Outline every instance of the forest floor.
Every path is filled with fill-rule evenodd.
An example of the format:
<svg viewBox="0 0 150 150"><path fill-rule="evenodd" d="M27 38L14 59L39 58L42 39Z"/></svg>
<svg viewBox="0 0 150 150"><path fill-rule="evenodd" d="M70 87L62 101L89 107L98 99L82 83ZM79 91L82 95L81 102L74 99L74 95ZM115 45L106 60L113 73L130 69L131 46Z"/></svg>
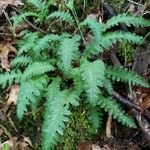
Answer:
<svg viewBox="0 0 150 150"><path fill-rule="evenodd" d="M132 91L120 84L115 87L117 92L125 96L123 97L135 98L140 112L136 110L134 112L132 107L123 103L121 104L127 112L133 116L138 127L137 129L132 129L122 126L122 125L106 115L103 126L101 131L96 131L90 126L86 116L84 114L84 110L81 106L76 113L70 117L70 122L56 149L61 150L72 150L76 149L81 150L146 150L150 149L150 88L133 87ZM16 116L16 99L18 87L14 85L13 87L4 90L0 89L0 150L9 150L9 147L13 150L28 150L32 149L36 150L40 149L40 137L42 122L41 124L42 116L40 115L41 107L38 111L39 118L34 123L34 116L29 114L27 119L20 121L19 122ZM26 7L23 0L0 0L0 40L0 50L1 72L4 70L10 71L10 61L16 56L17 50L15 47L21 35L19 33L24 29L30 28L34 30L42 30L32 23L32 20L27 20L21 25L17 27L17 37L14 37L12 29L12 22L11 17L22 9L26 9ZM141 41L141 44L134 46L125 42L119 46L117 44L107 52L103 54L108 62L111 60L114 64L120 64L126 67L131 68L146 79L149 83L150 79L150 27L145 28L130 28L135 33L144 36L145 41ZM126 0L116 0L101 2L97 0L92 0L92 2L85 3L85 7L80 1L76 1L76 9L78 14L83 13L80 19L84 18L89 15L97 18L101 21L106 20L117 14L125 12L129 12L137 16L143 16L147 19L150 19L150 1L138 0L134 1ZM123 30L127 30L127 27L121 24L120 27ZM8 143L8 147L3 145ZM11 103L15 103L15 106Z"/></svg>

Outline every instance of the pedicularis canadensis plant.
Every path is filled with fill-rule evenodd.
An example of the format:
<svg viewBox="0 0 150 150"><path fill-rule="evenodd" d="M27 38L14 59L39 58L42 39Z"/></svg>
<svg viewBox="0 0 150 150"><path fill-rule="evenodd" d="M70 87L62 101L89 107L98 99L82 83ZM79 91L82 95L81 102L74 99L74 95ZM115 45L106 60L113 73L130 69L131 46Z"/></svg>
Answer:
<svg viewBox="0 0 150 150"><path fill-rule="evenodd" d="M55 33L51 31L51 27L49 28L49 32L43 35L39 32L32 32L28 31L24 32L25 35L20 40L18 46L18 53L16 58L12 62L12 71L4 73L0 75L0 84L4 88L15 83L20 85L20 89L17 104L17 117L21 120L30 106L33 112L35 112L39 106L40 100L44 101L44 119L42 129L42 150L48 150L53 149L58 140L59 135L63 133L68 117L71 113L70 106L78 106L83 99L86 103L85 104L90 120L96 129L100 126L102 119L102 114L106 112L119 122L126 126L135 128L136 126L132 118L125 114L121 107L112 97L113 87L112 82L119 81L131 84L146 87L150 86L140 76L131 71L116 66L112 67L107 66L106 63L97 56L103 53L107 49L117 42L127 41L136 44L140 43L143 39L142 37L132 33L118 30L113 31L109 30L113 27L123 23L127 26L139 26L143 27L150 26L150 21L124 13L113 17L103 24L89 17L86 18L83 22L79 22L73 5L73 0L65 4L66 8L66 12L61 10L49 13L49 7L52 1L45 2L41 0L27 0L28 5L32 5L35 8L33 12L23 12L19 15L13 17L13 22L14 32L17 25L23 22L25 18L30 17L38 25L53 25L54 23L64 30ZM85 41L87 30L89 31L92 36L91 40Z"/></svg>

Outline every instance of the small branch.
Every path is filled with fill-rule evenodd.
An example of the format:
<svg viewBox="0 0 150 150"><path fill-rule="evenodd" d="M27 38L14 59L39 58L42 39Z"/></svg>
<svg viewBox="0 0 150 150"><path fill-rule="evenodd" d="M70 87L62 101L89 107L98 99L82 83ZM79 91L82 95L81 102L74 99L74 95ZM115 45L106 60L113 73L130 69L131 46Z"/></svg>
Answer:
<svg viewBox="0 0 150 150"><path fill-rule="evenodd" d="M117 15L116 14L112 7L110 7L112 6L108 4L110 3L104 2L103 1L102 5L107 11L110 15L110 17ZM123 24L119 24L119 25L123 31L128 31L127 26Z"/></svg>
<svg viewBox="0 0 150 150"><path fill-rule="evenodd" d="M45 32L44 30L40 28L35 26L34 24L29 21L30 20L25 19L25 22L31 27L35 30L44 34L46 34L46 30ZM12 8L14 10L19 14L19 12L13 5Z"/></svg>
<svg viewBox="0 0 150 150"><path fill-rule="evenodd" d="M106 136L107 138L111 138L112 137L111 130L112 120L112 116L109 116L107 120L106 127Z"/></svg>
<svg viewBox="0 0 150 150"><path fill-rule="evenodd" d="M102 2L102 6L108 11L111 16L114 16L115 14L115 13L111 6L106 2Z"/></svg>
<svg viewBox="0 0 150 150"><path fill-rule="evenodd" d="M4 9L3 11L4 15L12 28L12 24L8 15L7 12L6 13Z"/></svg>
<svg viewBox="0 0 150 150"><path fill-rule="evenodd" d="M114 65L118 65L121 66L121 64L118 58L117 57L115 52L114 51L113 49L110 53L110 57L112 62L113 62Z"/></svg>
<svg viewBox="0 0 150 150"><path fill-rule="evenodd" d="M132 112L138 123L146 137L146 140L147 138L150 142L150 125L147 120L143 117L142 118L141 113L133 109L132 108Z"/></svg>
<svg viewBox="0 0 150 150"><path fill-rule="evenodd" d="M77 15L75 8L72 9L74 10L71 10L74 16L76 23L78 27L78 29L82 39L84 46L86 43L86 42L80 27L79 24L78 18Z"/></svg>
<svg viewBox="0 0 150 150"><path fill-rule="evenodd" d="M0 129L2 129L6 136L10 139L12 136L10 132L5 128L7 127L4 127L1 123L0 125Z"/></svg>
<svg viewBox="0 0 150 150"><path fill-rule="evenodd" d="M31 27L39 32L44 33L42 34L46 34L46 30L45 32L44 30L40 28L35 26L34 24L29 21L30 20L25 19L26 23Z"/></svg>
<svg viewBox="0 0 150 150"><path fill-rule="evenodd" d="M127 107L132 108L136 110L141 112L141 108L137 105L133 103L132 103L123 97L119 94L116 92L114 90L112 95L117 98L120 102L127 106Z"/></svg>
<svg viewBox="0 0 150 150"><path fill-rule="evenodd" d="M17 133L19 133L15 125L15 124L10 116L8 116L8 119L11 125L16 132Z"/></svg>
<svg viewBox="0 0 150 150"><path fill-rule="evenodd" d="M146 119L142 116L141 115L141 108L136 105L131 103L124 98L122 96L115 92L113 92L114 97L115 97L121 102L127 106L130 106L128 107L132 108L132 113L134 117L137 121L142 130L146 137L146 140L147 138L150 142L150 125Z"/></svg>

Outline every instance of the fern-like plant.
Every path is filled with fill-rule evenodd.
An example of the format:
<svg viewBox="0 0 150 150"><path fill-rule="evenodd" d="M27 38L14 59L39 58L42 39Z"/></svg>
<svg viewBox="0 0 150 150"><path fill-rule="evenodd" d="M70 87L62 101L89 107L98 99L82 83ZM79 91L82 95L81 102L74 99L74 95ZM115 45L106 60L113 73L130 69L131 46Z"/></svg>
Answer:
<svg viewBox="0 0 150 150"><path fill-rule="evenodd" d="M53 149L59 138L59 134L62 134L69 115L71 114L70 105L75 106L79 105L80 101L84 99L85 101L87 112L92 123L95 128L99 128L102 118L103 110L124 125L135 128L136 126L132 118L125 113L117 102L113 100L111 96L113 89L112 81L120 81L134 85L137 85L147 87L149 86L144 79L133 72L119 67L108 67L104 61L95 56L97 56L117 42L127 41L136 44L140 43L143 38L142 37L129 32L117 31L111 32L107 30L121 23L123 23L130 27L130 25L137 26L150 26L150 21L126 14L120 14L112 18L105 23L100 23L94 19L88 18L79 24L78 24L83 34L86 29L90 29L92 36L91 41L86 42L83 47L81 32L74 35L69 29L73 22L75 22L74 17L68 12L61 11L53 12L48 16L48 5L46 5L46 1L38 1L28 0L27 2L35 8L35 12L26 12L14 17L14 28L28 16L32 17L36 22L40 22L40 24L44 24L45 20L49 22L53 19L58 19L61 21L66 23L68 28L68 33L61 33L44 35L38 32L27 32L20 40L18 44L18 54L12 63L12 71L4 73L0 75L0 84L4 88L13 84L16 83L20 85L20 90L17 105L17 117L21 120L28 110L29 106L34 112L38 107L40 100L44 100L44 118L42 130L42 150L48 150Z"/></svg>

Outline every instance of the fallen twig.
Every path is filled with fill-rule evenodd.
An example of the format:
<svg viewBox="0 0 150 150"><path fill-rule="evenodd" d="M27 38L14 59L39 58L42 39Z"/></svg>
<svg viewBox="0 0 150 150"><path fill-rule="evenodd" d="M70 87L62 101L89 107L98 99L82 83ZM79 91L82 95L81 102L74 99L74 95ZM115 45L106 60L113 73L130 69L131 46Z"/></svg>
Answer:
<svg viewBox="0 0 150 150"><path fill-rule="evenodd" d="M123 97L118 93L114 91L113 92L113 96L115 97L122 103L128 107L136 110L141 112L141 108L137 105L133 103L132 103Z"/></svg>
<svg viewBox="0 0 150 150"><path fill-rule="evenodd" d="M40 28L35 26L34 24L29 21L30 20L25 19L26 23L34 29L44 34L47 32L45 31L44 30Z"/></svg>
<svg viewBox="0 0 150 150"><path fill-rule="evenodd" d="M146 137L150 142L150 125L146 119L142 116L140 115L142 114L134 109L132 109L132 112L138 123Z"/></svg>
<svg viewBox="0 0 150 150"><path fill-rule="evenodd" d="M46 34L46 30L45 32L44 30L40 28L35 26L33 23L26 19L25 18L25 22L31 27L35 30L40 32L44 34ZM18 9L13 6L12 7L13 11L14 9L19 15L19 13Z"/></svg>
<svg viewBox="0 0 150 150"><path fill-rule="evenodd" d="M109 116L107 120L106 127L106 136L107 138L111 138L112 136L111 132L112 120L112 116Z"/></svg>
<svg viewBox="0 0 150 150"><path fill-rule="evenodd" d="M111 5L109 5L106 1L102 3L102 5L108 12L111 16L111 17L116 15L115 11L112 9ZM126 25L122 24L119 24L122 30L127 31L128 30Z"/></svg>
<svg viewBox="0 0 150 150"><path fill-rule="evenodd" d="M113 63L113 64L121 66L121 64L118 58L117 57L115 52L113 51L115 50L111 50L110 52L110 56L111 60Z"/></svg>

